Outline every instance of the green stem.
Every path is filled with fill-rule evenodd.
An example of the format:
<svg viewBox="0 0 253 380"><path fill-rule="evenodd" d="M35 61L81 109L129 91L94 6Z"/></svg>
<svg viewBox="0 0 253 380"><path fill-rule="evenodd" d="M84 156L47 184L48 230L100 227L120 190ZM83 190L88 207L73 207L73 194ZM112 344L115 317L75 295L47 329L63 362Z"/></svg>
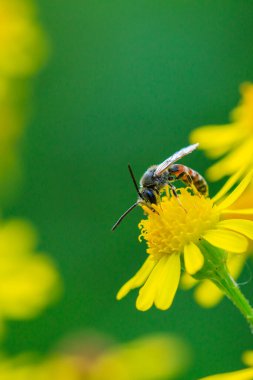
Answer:
<svg viewBox="0 0 253 380"><path fill-rule="evenodd" d="M215 281L216 284L226 295L240 311L244 317L245 317L249 324L252 332L253 332L253 310L249 302L243 294L240 289L238 285L231 276L228 272L223 274L223 278L220 278L219 284Z"/></svg>
<svg viewBox="0 0 253 380"><path fill-rule="evenodd" d="M201 243L201 249L204 254L205 258L205 263L203 269L194 276L197 279L209 279L227 296L243 315L249 324L252 332L253 332L253 309L250 304L241 291L238 285L235 281L231 276L227 268L226 264L226 260L227 256L225 252L219 249L212 246L203 240Z"/></svg>

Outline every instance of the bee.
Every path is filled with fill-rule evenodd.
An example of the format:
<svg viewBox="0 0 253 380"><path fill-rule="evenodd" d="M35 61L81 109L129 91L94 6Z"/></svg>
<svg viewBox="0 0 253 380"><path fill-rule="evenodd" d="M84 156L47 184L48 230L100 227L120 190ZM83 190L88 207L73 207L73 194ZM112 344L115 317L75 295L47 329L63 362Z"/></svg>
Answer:
<svg viewBox="0 0 253 380"><path fill-rule="evenodd" d="M183 148L175 153L160 164L149 167L140 180L140 188L138 186L130 164L128 168L138 195L137 201L126 211L124 213L112 227L112 231L116 229L116 228L129 212L133 210L138 204L144 204L151 209L155 211L152 207L152 204L158 205L161 199L160 195L163 188L167 185L169 186L174 196L178 198L176 187L171 183L177 180L181 181L186 185L191 187L203 196L208 196L208 185L204 178L196 171L184 165L178 164L174 164L183 157L193 152L200 144L196 143Z"/></svg>

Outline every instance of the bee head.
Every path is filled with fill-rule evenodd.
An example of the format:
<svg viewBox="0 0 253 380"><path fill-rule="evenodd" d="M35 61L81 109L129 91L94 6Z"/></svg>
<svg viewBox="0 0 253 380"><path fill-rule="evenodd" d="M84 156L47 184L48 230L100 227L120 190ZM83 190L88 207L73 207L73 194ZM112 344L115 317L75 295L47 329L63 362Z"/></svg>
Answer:
<svg viewBox="0 0 253 380"><path fill-rule="evenodd" d="M141 190L139 190L137 183L130 165L129 163L128 168L133 182L138 195L138 199L137 200L129 209L124 212L118 220L113 226L112 229L113 232L125 217L127 215L138 205L141 204L145 204L149 207L151 208L151 204L157 204L159 196L159 192L152 188L144 187L144 185L146 185L141 183ZM146 176L151 180L153 174L150 170L146 172ZM154 185L152 180L149 185Z"/></svg>
<svg viewBox="0 0 253 380"><path fill-rule="evenodd" d="M152 204L157 204L157 200L158 198L157 194L155 190L151 188L145 188L140 191L140 196L139 200L141 204L143 201L149 205Z"/></svg>

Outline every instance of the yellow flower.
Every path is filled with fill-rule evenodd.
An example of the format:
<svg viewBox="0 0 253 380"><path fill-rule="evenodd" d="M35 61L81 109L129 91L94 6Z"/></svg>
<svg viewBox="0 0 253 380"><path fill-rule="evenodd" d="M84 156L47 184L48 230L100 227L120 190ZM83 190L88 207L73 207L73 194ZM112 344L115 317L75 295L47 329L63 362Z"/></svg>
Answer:
<svg viewBox="0 0 253 380"><path fill-rule="evenodd" d="M252 380L253 378L253 351L246 351L243 355L242 359L245 364L251 368L249 368L244 369L227 373L220 374L208 376L204 378L199 379L202 380Z"/></svg>
<svg viewBox="0 0 253 380"><path fill-rule="evenodd" d="M253 157L252 153L253 149L253 84L249 83L245 83L240 87L242 98L238 106L231 112L231 123L223 125L210 125L201 127L193 131L190 136L191 143L200 142L200 149L203 149L209 158L217 158L221 157L221 159L207 170L207 176L214 181L221 179L223 176L230 175L234 173L243 167L246 169L253 166Z"/></svg>
<svg viewBox="0 0 253 380"><path fill-rule="evenodd" d="M99 345L100 342L94 341L90 338L89 342L78 340L73 352L71 352L71 348L75 342L71 342L70 348L66 346L64 354L60 352L52 354L43 360L36 360L35 355L21 355L15 358L0 357L0 378L6 380L52 380L110 380L114 379L121 380L144 380L173 379L177 376L183 373L188 369L191 356L188 347L180 339L166 335L153 335L137 339L123 344L119 344L111 346Z"/></svg>
<svg viewBox="0 0 253 380"><path fill-rule="evenodd" d="M31 318L37 315L46 306L53 301L59 293L60 287L60 283L59 276L50 258L45 253L36 253L37 235L33 227L27 222L20 220L11 220L0 224L0 319L22 319Z"/></svg>
<svg viewBox="0 0 253 380"><path fill-rule="evenodd" d="M228 192L236 182L240 173L237 173L227 181L213 199L190 193L187 189L180 189L179 201L174 197L169 196L168 191L163 197L160 206L153 205L155 212L144 206L142 206L148 217L140 222L139 227L141 231L140 237L146 240L148 257L141 268L119 291L117 295L118 300L122 298L132 289L141 287L136 303L137 310L146 311L154 304L158 309L165 310L171 306L179 283L181 271L181 258L183 254L185 271L192 276L199 271L208 263L205 259L206 245L215 247L233 253L242 254L247 250L248 244L247 238L253 239L253 221L244 219L231 219L228 214L232 212L229 208L238 199L248 186L252 178L251 171L229 195Z"/></svg>

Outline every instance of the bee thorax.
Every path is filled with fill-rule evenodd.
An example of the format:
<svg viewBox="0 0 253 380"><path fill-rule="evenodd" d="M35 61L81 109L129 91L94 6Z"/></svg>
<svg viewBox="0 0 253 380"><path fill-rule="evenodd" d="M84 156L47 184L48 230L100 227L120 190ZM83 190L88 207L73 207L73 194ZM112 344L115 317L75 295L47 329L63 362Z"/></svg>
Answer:
<svg viewBox="0 0 253 380"><path fill-rule="evenodd" d="M140 186L143 187L152 187L156 184L155 183L156 178L155 178L154 174L156 167L157 166L152 166L144 173L140 181Z"/></svg>

